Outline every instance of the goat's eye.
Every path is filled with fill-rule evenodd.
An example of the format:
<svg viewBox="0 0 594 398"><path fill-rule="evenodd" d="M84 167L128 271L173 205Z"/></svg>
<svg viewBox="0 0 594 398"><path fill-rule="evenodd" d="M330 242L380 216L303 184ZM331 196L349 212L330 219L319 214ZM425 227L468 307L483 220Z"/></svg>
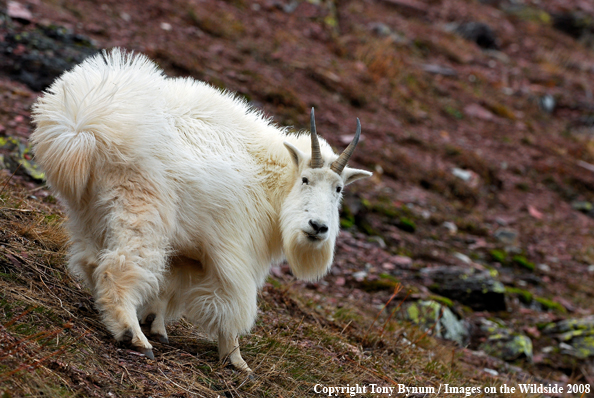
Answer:
<svg viewBox="0 0 594 398"><path fill-rule="evenodd" d="M340 193L342 191L342 187L341 186L337 186L336 191L338 193Z"/></svg>
<svg viewBox="0 0 594 398"><path fill-rule="evenodd" d="M303 184L308 184L309 182L309 180L305 177L303 177L302 180Z"/></svg>

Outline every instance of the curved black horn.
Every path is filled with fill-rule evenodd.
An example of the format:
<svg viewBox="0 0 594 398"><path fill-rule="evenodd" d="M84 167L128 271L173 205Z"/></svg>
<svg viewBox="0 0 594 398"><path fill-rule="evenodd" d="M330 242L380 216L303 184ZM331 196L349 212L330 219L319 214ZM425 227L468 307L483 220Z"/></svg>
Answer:
<svg viewBox="0 0 594 398"><path fill-rule="evenodd" d="M357 127L356 131L355 136L351 142L348 146L339 157L331 164L330 169L339 174L341 174L343 170L346 166L348 161L352 155L359 140L361 132L361 126L359 118L357 118Z"/></svg>
<svg viewBox="0 0 594 398"><path fill-rule="evenodd" d="M315 121L314 108L312 107L311 111L310 122L312 151L311 160L310 164L311 168L319 168L323 167L323 161L320 148L316 130Z"/></svg>

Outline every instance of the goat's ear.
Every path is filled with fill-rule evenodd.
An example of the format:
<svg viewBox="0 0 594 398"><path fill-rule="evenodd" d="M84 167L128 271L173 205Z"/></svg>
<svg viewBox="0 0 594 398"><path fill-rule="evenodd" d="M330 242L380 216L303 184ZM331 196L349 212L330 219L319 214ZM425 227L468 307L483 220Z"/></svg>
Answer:
<svg viewBox="0 0 594 398"><path fill-rule="evenodd" d="M346 167L343 171L342 175L345 185L347 185L359 179L366 178L372 176L372 173L364 170Z"/></svg>
<svg viewBox="0 0 594 398"><path fill-rule="evenodd" d="M296 167L299 168L300 164L303 162L304 158L306 155L293 145L290 143L285 141L283 144L287 148Z"/></svg>

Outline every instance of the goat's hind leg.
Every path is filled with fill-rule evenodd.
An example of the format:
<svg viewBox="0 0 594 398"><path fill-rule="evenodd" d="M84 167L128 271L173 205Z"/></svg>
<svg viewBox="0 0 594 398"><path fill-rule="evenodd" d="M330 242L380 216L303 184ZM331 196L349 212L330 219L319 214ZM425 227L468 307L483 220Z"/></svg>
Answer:
<svg viewBox="0 0 594 398"><path fill-rule="evenodd" d="M152 347L142 332L137 317L137 309L145 299L158 292L159 278L155 273L142 267L137 263L142 263L138 257L129 254L122 250L116 250L103 255L102 260L94 272L96 290L95 288L96 303L102 315L104 323L118 341L123 343L153 359Z"/></svg>
<svg viewBox="0 0 594 398"><path fill-rule="evenodd" d="M152 347L140 327L137 312L142 306L156 298L160 291L160 285L167 263L167 240L164 225L158 211L144 197L135 197L125 190L121 190L107 225L109 233L106 238L104 248L99 254L99 263L93 273L96 303L105 324L117 340L126 344L150 358L154 358Z"/></svg>

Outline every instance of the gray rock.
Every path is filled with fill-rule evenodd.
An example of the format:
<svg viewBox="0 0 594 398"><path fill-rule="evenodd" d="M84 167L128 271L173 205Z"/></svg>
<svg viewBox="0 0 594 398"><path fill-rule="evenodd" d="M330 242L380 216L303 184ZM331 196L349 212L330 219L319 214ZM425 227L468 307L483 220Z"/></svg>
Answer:
<svg viewBox="0 0 594 398"><path fill-rule="evenodd" d="M587 214L591 212L594 208L593 204L587 201L575 201L571 203L573 209Z"/></svg>
<svg viewBox="0 0 594 398"><path fill-rule="evenodd" d="M590 357L594 357L594 315L582 318L576 318L568 319L547 325L543 330L543 333L555 336L560 342L559 346L561 353L582 359Z"/></svg>
<svg viewBox="0 0 594 398"><path fill-rule="evenodd" d="M472 172L467 170L465 170L458 168L453 168L452 170L452 174L458 178L462 179L464 181L469 181L472 177Z"/></svg>
<svg viewBox="0 0 594 398"><path fill-rule="evenodd" d="M418 301L407 306L405 312L405 317L412 322L425 330L431 330L434 336L457 342L459 345L467 345L469 338L469 326L468 322L458 319L456 315L447 307L435 301L430 300L428 301Z"/></svg>
<svg viewBox="0 0 594 398"><path fill-rule="evenodd" d="M505 289L502 283L495 279L496 272L491 273L489 270L480 271L473 268L457 267L446 267L426 268L420 271L420 275L426 282L429 289L441 295L460 302L476 310L499 311L506 310L505 293Z"/></svg>
<svg viewBox="0 0 594 398"><path fill-rule="evenodd" d="M509 329L489 320L483 319L480 328L487 336L487 340L478 347L487 354L500 358L506 361L513 361L523 357L527 358L531 360L533 356L533 346L530 338L522 334Z"/></svg>
<svg viewBox="0 0 594 398"><path fill-rule="evenodd" d="M455 76L457 75L457 71L451 68L450 68L435 64L424 64L421 66L423 70L430 73L442 75L447 76Z"/></svg>
<svg viewBox="0 0 594 398"><path fill-rule="evenodd" d="M40 182L45 179L45 175L38 164L32 159L33 157L30 145L23 145L16 138L9 136L0 137L0 147L3 151L8 152L7 156L3 156L0 160L0 168L6 168L13 172L17 171L21 174L25 174L34 180Z"/></svg>
<svg viewBox="0 0 594 398"><path fill-rule="evenodd" d="M556 102L553 96L549 94L545 95L540 97L538 101L540 108L546 113L551 113L555 110Z"/></svg>
<svg viewBox="0 0 594 398"><path fill-rule="evenodd" d="M515 245L519 234L516 230L507 228L500 228L495 231L494 236L497 240L505 245Z"/></svg>
<svg viewBox="0 0 594 398"><path fill-rule="evenodd" d="M568 12L557 13L552 15L553 19L553 26L557 29L576 39L583 39L587 37L591 37L594 31L594 23L591 17L584 13L579 11L566 11Z"/></svg>
<svg viewBox="0 0 594 398"><path fill-rule="evenodd" d="M448 230L451 235L455 235L457 233L458 229L455 223L447 221L443 223L442 226Z"/></svg>
<svg viewBox="0 0 594 398"><path fill-rule="evenodd" d="M482 48L487 49L498 49L496 37L494 32L491 27L484 23L476 22L468 22L470 23L465 23L458 26L455 31L467 40L474 42Z"/></svg>
<svg viewBox="0 0 594 398"><path fill-rule="evenodd" d="M8 76L13 79L25 84L35 91L41 91L48 87L58 76L84 60L88 56L95 54L99 51L89 38L71 32L65 28L51 25L31 31L19 32L15 29L11 28L0 43L0 73ZM18 47L24 50L17 52L13 51Z"/></svg>
<svg viewBox="0 0 594 398"><path fill-rule="evenodd" d="M385 24L380 22L375 22L377 23L370 23L369 26L370 30L377 35L381 37L385 37L389 36L392 32L392 31L389 26Z"/></svg>

